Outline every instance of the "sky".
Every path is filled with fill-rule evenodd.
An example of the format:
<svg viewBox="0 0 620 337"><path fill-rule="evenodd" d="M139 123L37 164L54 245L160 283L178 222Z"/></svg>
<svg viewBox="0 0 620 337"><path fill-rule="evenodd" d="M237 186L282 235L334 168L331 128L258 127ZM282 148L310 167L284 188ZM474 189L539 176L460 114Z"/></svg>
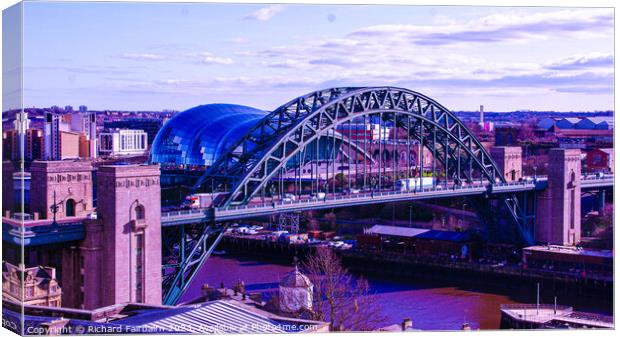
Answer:
<svg viewBox="0 0 620 337"><path fill-rule="evenodd" d="M86 105L91 109L148 110L184 110L200 104L234 103L272 110L294 98L316 90L338 86L400 86L425 94L452 110L476 110L483 104L486 111L543 110L568 111L613 110L613 37L614 9L543 7L485 7L342 5L287 5L180 3L63 3L27 2L24 6L23 84L25 106ZM5 96L5 108L12 101Z"/></svg>

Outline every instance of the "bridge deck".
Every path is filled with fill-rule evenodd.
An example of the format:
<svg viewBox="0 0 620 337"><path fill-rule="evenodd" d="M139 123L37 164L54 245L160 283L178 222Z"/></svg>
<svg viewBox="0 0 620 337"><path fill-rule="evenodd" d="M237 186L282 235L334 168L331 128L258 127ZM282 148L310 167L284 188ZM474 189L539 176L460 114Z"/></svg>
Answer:
<svg viewBox="0 0 620 337"><path fill-rule="evenodd" d="M224 221L269 215L274 213L289 212L362 205L410 200L418 200L459 196L482 195L486 193L494 194L505 193L511 193L545 189L547 185L547 176L540 176L534 179L515 182L492 184L473 184L464 186L450 185L446 188L440 185L436 187L414 192L410 191L385 191L372 193L368 192L356 194L336 195L327 195L325 199L318 200L304 199L292 202L258 203L240 206L232 206L224 208L206 209L197 209L163 212L161 218L162 226L172 226L213 220ZM613 176L607 175L602 177L582 177L581 184L583 189L603 188L613 186Z"/></svg>
<svg viewBox="0 0 620 337"><path fill-rule="evenodd" d="M269 215L274 213L310 210L402 201L477 195L520 192L545 189L547 185L547 177L539 176L535 180L531 180L501 184L477 184L465 186L450 186L446 190L444 186L415 192L386 191L371 193L329 195L323 200L304 199L292 202L257 203L241 206L233 206L225 208L205 209L196 209L162 212L161 217L161 226L174 226L215 220L222 221ZM54 242L81 240L84 235L83 224L84 218L71 218L59 220L57 226L52 226L51 220L20 221L3 217L3 241L29 245L46 244ZM614 178L611 174L601 177L582 177L581 184L582 189L592 189L613 187ZM20 231L20 227L25 229Z"/></svg>
<svg viewBox="0 0 620 337"><path fill-rule="evenodd" d="M463 186L452 185L447 188L439 185L434 188L423 189L422 191L395 191L369 192L354 194L327 195L325 199L306 199L290 202L259 203L240 206L230 206L225 208L205 209L194 209L161 213L162 226L171 226L215 219L223 221L268 215L281 212L289 212L351 206L410 200L418 200L459 196L480 195L487 193L504 193L519 192L544 189L546 182L542 181L522 181L492 185L490 184L475 184Z"/></svg>

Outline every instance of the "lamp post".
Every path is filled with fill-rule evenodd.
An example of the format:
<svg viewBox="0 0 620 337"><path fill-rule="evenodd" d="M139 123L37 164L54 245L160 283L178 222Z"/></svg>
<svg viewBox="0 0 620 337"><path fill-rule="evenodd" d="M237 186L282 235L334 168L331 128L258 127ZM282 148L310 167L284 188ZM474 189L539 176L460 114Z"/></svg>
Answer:
<svg viewBox="0 0 620 337"><path fill-rule="evenodd" d="M464 216L465 208L467 205L465 202L462 206L462 213L460 215L460 221L459 226L462 230L463 228Z"/></svg>
<svg viewBox="0 0 620 337"><path fill-rule="evenodd" d="M50 211L51 211L53 215L53 219L52 226L53 227L57 226L56 217L57 212L59 211L60 205L64 204L64 200L59 201L61 202L56 202L56 191L54 191L53 194L53 203L50 207Z"/></svg>

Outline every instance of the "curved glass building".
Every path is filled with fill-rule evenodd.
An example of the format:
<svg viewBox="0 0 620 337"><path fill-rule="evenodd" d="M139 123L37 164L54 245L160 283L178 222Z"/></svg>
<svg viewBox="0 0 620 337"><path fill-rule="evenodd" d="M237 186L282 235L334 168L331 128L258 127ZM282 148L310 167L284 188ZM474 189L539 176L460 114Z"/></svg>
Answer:
<svg viewBox="0 0 620 337"><path fill-rule="evenodd" d="M157 134L152 146L150 161L165 165L171 165L178 166L183 165L210 166L230 146L240 139L253 126L269 112L245 106L229 104L209 104L195 107L177 114L166 123Z"/></svg>

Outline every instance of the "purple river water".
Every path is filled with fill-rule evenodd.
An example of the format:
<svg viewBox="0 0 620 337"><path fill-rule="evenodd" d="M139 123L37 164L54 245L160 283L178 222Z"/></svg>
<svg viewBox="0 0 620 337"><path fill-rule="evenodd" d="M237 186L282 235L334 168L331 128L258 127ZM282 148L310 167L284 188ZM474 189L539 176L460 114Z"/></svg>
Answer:
<svg viewBox="0 0 620 337"><path fill-rule="evenodd" d="M462 288L458 286L439 284L435 282L407 280L398 280L387 278L367 277L373 293L381 307L382 312L386 319L384 326L401 323L405 317L413 319L414 328L425 330L459 330L465 321L474 329L498 329L500 324L500 305L512 303L533 303L536 298L535 292L526 294L508 295L496 289L489 292ZM247 292L277 291L279 279L293 269L291 265L265 260L234 256L212 256L199 272L182 299L184 302L200 295L202 285L206 283L217 288L222 281L226 287L231 287L240 280L244 281Z"/></svg>

